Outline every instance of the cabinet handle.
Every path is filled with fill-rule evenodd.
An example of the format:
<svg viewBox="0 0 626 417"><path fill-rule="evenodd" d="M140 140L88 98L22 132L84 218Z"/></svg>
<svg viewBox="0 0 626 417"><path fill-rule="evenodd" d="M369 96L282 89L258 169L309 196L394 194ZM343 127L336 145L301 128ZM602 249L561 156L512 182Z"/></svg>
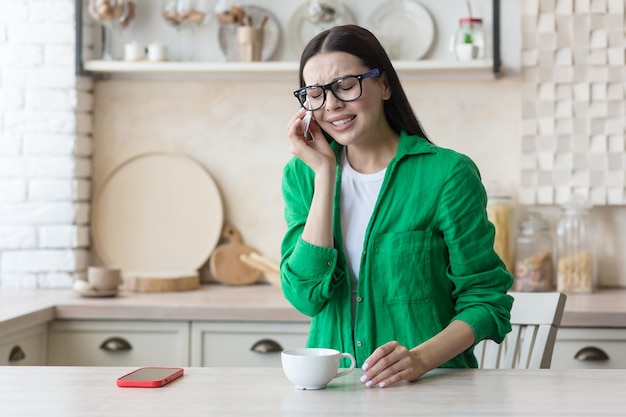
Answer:
<svg viewBox="0 0 626 417"><path fill-rule="evenodd" d="M585 347L580 350L575 354L574 359L581 361L605 361L609 360L609 356L601 349L596 347Z"/></svg>
<svg viewBox="0 0 626 417"><path fill-rule="evenodd" d="M257 353L273 353L282 352L283 348L279 343L273 340L269 339L263 339L258 341L252 346L250 350Z"/></svg>
<svg viewBox="0 0 626 417"><path fill-rule="evenodd" d="M100 349L109 352L123 352L132 350L132 345L126 340L122 338L118 337L112 337L107 339L100 344Z"/></svg>
<svg viewBox="0 0 626 417"><path fill-rule="evenodd" d="M17 362L25 359L26 355L22 348L18 345L15 345L11 350L9 354L9 362Z"/></svg>

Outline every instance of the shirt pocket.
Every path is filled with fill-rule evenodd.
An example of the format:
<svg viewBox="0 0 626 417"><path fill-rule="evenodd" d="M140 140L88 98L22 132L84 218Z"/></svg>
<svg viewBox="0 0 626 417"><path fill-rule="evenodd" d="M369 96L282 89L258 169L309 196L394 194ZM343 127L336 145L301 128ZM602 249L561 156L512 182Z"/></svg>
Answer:
<svg viewBox="0 0 626 417"><path fill-rule="evenodd" d="M406 303L430 300L432 293L430 252L432 232L420 230L395 233L380 234L374 237L373 251L370 258L372 266L372 274L371 279L374 298L378 304L385 304Z"/></svg>

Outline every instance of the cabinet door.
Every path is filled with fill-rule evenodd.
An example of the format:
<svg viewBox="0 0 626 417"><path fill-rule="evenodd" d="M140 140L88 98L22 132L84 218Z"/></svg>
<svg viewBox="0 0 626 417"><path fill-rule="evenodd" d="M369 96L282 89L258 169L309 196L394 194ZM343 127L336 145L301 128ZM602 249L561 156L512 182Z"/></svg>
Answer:
<svg viewBox="0 0 626 417"><path fill-rule="evenodd" d="M626 329L606 328L559 328L552 360L551 367L556 369L577 368L626 368Z"/></svg>
<svg viewBox="0 0 626 417"><path fill-rule="evenodd" d="M230 367L245 366L249 367L280 366L280 352L286 349L304 347L307 339L309 324L305 323L260 323L192 322L191 366L219 366Z"/></svg>
<svg viewBox="0 0 626 417"><path fill-rule="evenodd" d="M49 365L62 366L189 366L189 322L167 321L89 321L56 321L51 324L49 339Z"/></svg>
<svg viewBox="0 0 626 417"><path fill-rule="evenodd" d="M13 366L17 365L32 366L41 366L46 364L47 324L42 324L12 333L3 336L0 340L0 366Z"/></svg>

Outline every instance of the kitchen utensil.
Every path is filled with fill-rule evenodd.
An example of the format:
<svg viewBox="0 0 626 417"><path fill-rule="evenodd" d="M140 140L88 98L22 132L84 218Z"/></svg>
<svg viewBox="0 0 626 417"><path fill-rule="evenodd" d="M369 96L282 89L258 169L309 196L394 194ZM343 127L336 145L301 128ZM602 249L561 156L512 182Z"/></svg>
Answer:
<svg viewBox="0 0 626 417"><path fill-rule="evenodd" d="M272 285L279 288L281 287L280 276L280 268L279 264L264 257L256 252L251 252L253 253L240 255L240 260L247 265L260 270L267 281Z"/></svg>
<svg viewBox="0 0 626 417"><path fill-rule="evenodd" d="M131 158L116 168L96 191L92 206L92 233L95 252L107 266L117 266L126 274L132 275L133 271L156 273L163 271L197 271L207 260L215 248L220 237L223 221L222 201L217 186L207 171L198 163L184 155L164 153L147 153Z"/></svg>
<svg viewBox="0 0 626 417"><path fill-rule="evenodd" d="M278 47L280 39L280 25L276 17L268 10L257 6L248 5L239 7L243 12L243 18L249 26L259 27L263 24L263 39L260 60L267 61L271 59L275 53ZM240 55L239 44L237 36L237 30L238 24L234 23L220 23L218 30L218 39L219 45L227 61L231 62L240 61ZM237 22L241 24L244 22ZM262 22L266 19L265 23Z"/></svg>
<svg viewBox="0 0 626 417"><path fill-rule="evenodd" d="M248 254L259 251L252 247L244 244L243 245L241 235L234 225L227 223L224 227L222 235L222 239L223 243L218 246L210 257L210 271L214 278L219 282L228 285L247 285L255 283L261 278L261 271L246 264L240 260L240 256L244 254Z"/></svg>

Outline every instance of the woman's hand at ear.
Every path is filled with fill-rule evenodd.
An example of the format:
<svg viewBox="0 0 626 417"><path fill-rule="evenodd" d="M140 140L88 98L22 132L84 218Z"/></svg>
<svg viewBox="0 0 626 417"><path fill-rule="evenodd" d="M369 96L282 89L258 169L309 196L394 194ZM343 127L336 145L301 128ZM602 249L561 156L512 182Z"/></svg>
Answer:
<svg viewBox="0 0 626 417"><path fill-rule="evenodd" d="M314 119L310 120L309 131L314 139L307 142L302 126L302 120L307 111L301 108L299 112L292 118L287 127L287 134L290 141L290 152L302 160L313 170L317 173L322 169L334 169L335 165L335 156L322 131Z"/></svg>

